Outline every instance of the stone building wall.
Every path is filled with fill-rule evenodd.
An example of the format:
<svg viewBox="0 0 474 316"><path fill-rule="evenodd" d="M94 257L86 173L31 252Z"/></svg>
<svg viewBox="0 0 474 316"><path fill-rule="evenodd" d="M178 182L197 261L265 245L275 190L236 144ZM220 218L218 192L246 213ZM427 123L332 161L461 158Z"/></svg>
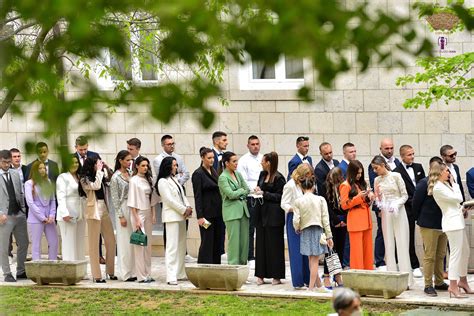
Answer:
<svg viewBox="0 0 474 316"><path fill-rule="evenodd" d="M280 156L280 172L287 175L287 162L295 152L295 140L298 135L310 136L310 154L316 162L320 159L317 147L323 140L333 144L334 158L342 159L342 145L346 142L353 142L357 148L357 157L367 167L371 158L379 152L379 141L385 137L391 137L397 149L405 143L415 147L416 161L423 163L426 172L429 158L439 154L439 147L444 144L452 144L458 153L457 162L464 180L466 171L474 165L474 139L473 102L452 102L448 105L435 103L428 109L403 109L402 102L418 91L413 87L403 89L395 85L395 80L398 76L418 71L413 58L406 58L407 68L395 67L391 69L373 64L364 74L355 66L347 73L338 77L332 90L323 89L314 83L315 74L309 71L305 72L305 82L314 88L315 101L308 104L298 101L294 91L282 91L240 90L238 77L239 67L231 64L225 72L224 93L230 102L229 106L221 106L217 100L209 102L216 112L216 120L210 130L203 130L195 120L195 113L184 111L178 114L169 125L151 121L145 107L138 104L127 110L120 108L103 122L107 133L99 139L90 141L90 149L99 152L110 165L117 151L126 148L125 140L135 136L143 140L142 153L152 158L161 152L160 139L163 134L170 133L176 138L176 151L183 156L189 170L194 171L199 165L198 149L204 145L211 146L211 131L222 130L229 134L229 149L240 155L246 152L246 138L252 134L258 135L262 143L262 152L277 151ZM44 126L35 120L37 107L32 106L24 117L17 117L10 113L0 121L0 148L9 148L15 146L22 149L24 140L31 137L40 140L39 134ZM411 14L414 24L431 39L436 49L438 34L431 33L423 21L418 20L416 13L410 12L409 7L414 1L402 0L369 0L371 10L377 8L402 14ZM448 35L448 49L456 52L441 55L448 56L474 51L473 34L465 31ZM198 226L193 222L190 226L188 246L191 254L196 255L199 242ZM70 132L71 143L80 133L91 132L89 125L79 126L71 123ZM468 222L471 248L470 266L474 268L474 235ZM416 241L421 252L421 239L419 234ZM161 239L158 234L154 242L161 246ZM187 193L192 196L192 188L188 182ZM387 49L396 44L395 40L387 43ZM71 91L67 95L72 96L81 91ZM473 0L465 2L468 7L474 4ZM157 245L156 254L163 250ZM350 5L353 1L345 1Z"/></svg>

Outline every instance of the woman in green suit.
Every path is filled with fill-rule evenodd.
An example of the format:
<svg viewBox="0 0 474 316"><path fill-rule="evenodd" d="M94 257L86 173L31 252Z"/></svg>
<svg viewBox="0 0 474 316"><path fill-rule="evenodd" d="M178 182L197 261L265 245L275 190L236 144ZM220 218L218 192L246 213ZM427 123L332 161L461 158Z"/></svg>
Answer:
<svg viewBox="0 0 474 316"><path fill-rule="evenodd" d="M221 162L223 171L219 177L218 184L222 200L222 213L228 236L228 248L227 252L228 264L235 265L247 265L249 241L249 212L247 208L247 197L249 190L247 185L242 176L237 170L237 155L231 152L227 152L223 154Z"/></svg>

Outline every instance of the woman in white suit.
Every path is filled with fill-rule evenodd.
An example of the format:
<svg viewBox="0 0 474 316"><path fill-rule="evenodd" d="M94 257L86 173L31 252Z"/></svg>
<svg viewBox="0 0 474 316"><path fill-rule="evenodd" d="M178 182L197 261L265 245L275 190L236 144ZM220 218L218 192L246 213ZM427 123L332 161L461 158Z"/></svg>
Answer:
<svg viewBox="0 0 474 316"><path fill-rule="evenodd" d="M59 175L56 182L56 193L58 205L57 210L57 222L60 229L62 240L62 254L63 260L84 260L85 223L82 205L78 190L79 179L78 172L80 165L77 155L72 155L72 162L68 171Z"/></svg>
<svg viewBox="0 0 474 316"><path fill-rule="evenodd" d="M167 236L167 240L165 252L166 274L166 280L169 285L177 285L177 281L186 278L184 266L184 261L186 253L186 227L185 222L192 214L192 209L185 195L184 190L175 177L178 166L175 157L165 157L161 163L156 184L157 191L161 198L162 204L162 222L166 224Z"/></svg>
<svg viewBox="0 0 474 316"><path fill-rule="evenodd" d="M463 208L460 204L463 200L460 188L458 184L454 182L447 166L443 164L434 165L430 170L428 188L428 195L432 195L440 208L443 214L441 226L443 231L447 235L450 247L450 253L448 279L450 280L448 292L456 298L467 298L459 292L461 288L468 294L474 294L470 288L467 281L467 272L469 256L469 246L465 228L464 218L467 214L467 210Z"/></svg>

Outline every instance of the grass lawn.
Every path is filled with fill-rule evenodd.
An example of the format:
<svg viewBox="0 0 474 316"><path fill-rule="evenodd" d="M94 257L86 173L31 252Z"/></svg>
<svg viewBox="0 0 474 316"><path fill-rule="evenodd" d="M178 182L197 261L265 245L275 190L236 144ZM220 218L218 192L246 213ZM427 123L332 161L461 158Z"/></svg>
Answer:
<svg viewBox="0 0 474 316"><path fill-rule="evenodd" d="M248 297L233 295L203 295L186 292L165 292L154 290L85 289L79 289L71 287L15 287L1 286L0 291L0 315L34 314L53 315L72 315L151 314L169 315L173 314L184 315L182 314L216 315L231 314L238 315L245 314L262 315L271 313L281 315L326 315L332 312L330 302L322 302L311 299L293 299L271 298ZM392 315L387 312L387 307L378 306L378 307L371 306L364 309L372 314Z"/></svg>

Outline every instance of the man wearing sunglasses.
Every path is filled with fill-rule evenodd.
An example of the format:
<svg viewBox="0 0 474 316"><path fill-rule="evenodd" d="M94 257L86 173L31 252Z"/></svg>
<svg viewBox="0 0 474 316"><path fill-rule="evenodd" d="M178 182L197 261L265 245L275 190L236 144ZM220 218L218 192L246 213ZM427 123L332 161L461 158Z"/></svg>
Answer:
<svg viewBox="0 0 474 316"><path fill-rule="evenodd" d="M464 190L462 184L459 167L455 164L457 155L457 153L451 145L443 145L440 149L440 154L445 164L447 165L450 172L455 182L459 184L463 199L463 201L465 201L465 197Z"/></svg>

